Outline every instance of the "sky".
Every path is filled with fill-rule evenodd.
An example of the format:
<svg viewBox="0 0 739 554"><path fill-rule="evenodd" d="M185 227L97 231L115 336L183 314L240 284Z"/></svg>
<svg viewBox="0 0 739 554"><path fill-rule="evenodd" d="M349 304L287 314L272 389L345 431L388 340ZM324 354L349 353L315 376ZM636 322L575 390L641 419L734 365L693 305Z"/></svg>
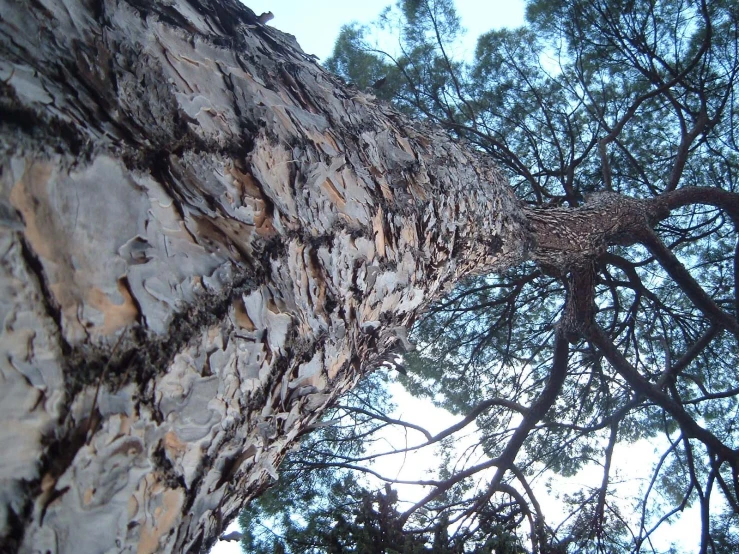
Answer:
<svg viewBox="0 0 739 554"><path fill-rule="evenodd" d="M385 7L393 4L395 0L363 0L359 1L333 0L323 0L316 2L296 0L248 0L243 2L258 15L271 10L275 17L268 25L294 35L303 49L308 54L315 54L323 61L330 56L341 27L353 22L368 23L375 19ZM455 5L463 25L468 31L468 40L462 46L470 52L474 49L476 39L479 35L490 30L505 27L517 27L524 23L524 0L456 0Z"/></svg>

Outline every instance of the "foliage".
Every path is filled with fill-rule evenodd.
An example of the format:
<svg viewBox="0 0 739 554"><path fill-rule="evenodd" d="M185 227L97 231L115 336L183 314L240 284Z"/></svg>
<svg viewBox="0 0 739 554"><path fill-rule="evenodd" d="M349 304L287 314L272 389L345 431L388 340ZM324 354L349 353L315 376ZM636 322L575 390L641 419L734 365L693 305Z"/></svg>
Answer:
<svg viewBox="0 0 739 554"><path fill-rule="evenodd" d="M739 69L739 5L723 0L528 0L526 28L493 30L480 37L472 61L457 60L451 55L463 32L451 0L402 0L372 27L350 26L343 30L327 67L363 89L385 77L375 94L405 113L435 121L456 136L490 155L508 174L516 194L532 209L578 208L600 191L665 203L665 214L648 237L626 237L593 260L595 317L594 325L568 348L562 384L549 396L557 365L557 328L573 286L568 276L530 262L503 275L474 277L435 305L413 331L420 350L406 356L408 389L477 424L479 443L460 456L445 437L427 437L427 444L441 445L443 462L433 493L383 526L409 539L408 553L435 543L459 552L521 552L524 537L531 552L637 552L648 547L654 532L689 505L699 506L701 553L736 551L739 474L737 335L739 245L737 241L739 154L737 76ZM340 470L315 489L333 491L321 521L308 503L280 517L307 517L304 528L345 531L344 551L361 552L357 522L379 517L368 505L396 505L391 491L372 493ZM563 498L566 513L551 527L529 482L549 470L568 477L593 464L601 467L602 481ZM646 469L639 495L623 500L611 468L614 451L646 438L661 449L654 466ZM380 51L369 43L374 28L398 33L399 51ZM349 455L317 435L327 466L333 449L343 466L363 459L362 445Z"/></svg>
<svg viewBox="0 0 739 554"><path fill-rule="evenodd" d="M522 552L512 522L517 514L515 510L487 511L481 525L492 532L486 541L477 545L461 536L450 540L445 518L432 522L422 532L406 533L402 528L397 493L388 483L382 491L371 491L357 476L350 463L342 464L341 460L354 460L364 455L371 443L366 437L377 433L378 418L392 410L386 387L387 375L376 371L346 397L343 404L330 412L317 430L306 436L300 449L289 454L280 469L280 479L256 501L249 504L239 518L243 531L242 545L247 552L258 554L275 552L309 554L326 553L389 554L446 554L507 552L513 554Z"/></svg>
<svg viewBox="0 0 739 554"><path fill-rule="evenodd" d="M341 458L352 458L361 456L372 442L363 440L380 426L373 420L374 414L393 410L385 386L386 374L376 371L344 398L344 404L329 411L317 429L303 438L299 453L295 451L288 454L280 469L279 480L255 502L251 503L240 516L240 524L245 531L243 542L248 552L270 552L276 550L295 552L324 552L332 543L327 530L337 525L348 533L343 515L361 506L361 497L370 495L348 468L338 468L330 464ZM337 512L339 516L335 522L333 517Z"/></svg>

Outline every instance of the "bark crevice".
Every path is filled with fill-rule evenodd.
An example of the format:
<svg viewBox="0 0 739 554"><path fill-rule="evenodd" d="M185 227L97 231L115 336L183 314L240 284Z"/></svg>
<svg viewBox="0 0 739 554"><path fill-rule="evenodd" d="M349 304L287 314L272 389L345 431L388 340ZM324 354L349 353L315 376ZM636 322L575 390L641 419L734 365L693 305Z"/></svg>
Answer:
<svg viewBox="0 0 739 554"><path fill-rule="evenodd" d="M62 331L62 318L61 311L52 292L49 288L48 280L42 263L37 255L24 237L21 237L19 241L23 258L27 268L34 277L37 284L36 288L39 294L46 313L55 322L58 332L58 344L63 355L69 355L72 349L68 342L65 340Z"/></svg>

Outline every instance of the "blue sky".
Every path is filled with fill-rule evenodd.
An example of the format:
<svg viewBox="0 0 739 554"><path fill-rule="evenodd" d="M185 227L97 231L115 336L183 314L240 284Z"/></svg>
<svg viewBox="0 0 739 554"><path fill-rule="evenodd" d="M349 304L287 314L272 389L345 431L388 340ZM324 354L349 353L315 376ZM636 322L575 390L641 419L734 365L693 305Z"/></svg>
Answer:
<svg viewBox="0 0 739 554"><path fill-rule="evenodd" d="M367 23L377 18L383 8L394 3L393 0L363 0L354 2L343 0L325 0L318 2L291 0L261 0L243 2L258 14L271 10L276 17L268 24L278 29L294 35L305 52L309 54L315 54L324 61L332 52L334 43L342 26L355 21ZM466 50L473 51L477 36L492 29L503 27L517 27L524 23L524 0L456 0L455 5L463 25L468 31L467 41L461 46Z"/></svg>

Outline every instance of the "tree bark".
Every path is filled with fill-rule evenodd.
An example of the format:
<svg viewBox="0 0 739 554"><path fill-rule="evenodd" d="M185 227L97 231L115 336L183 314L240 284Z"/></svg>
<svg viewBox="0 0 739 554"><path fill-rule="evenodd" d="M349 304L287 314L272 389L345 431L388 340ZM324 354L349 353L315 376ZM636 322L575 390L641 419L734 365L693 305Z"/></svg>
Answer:
<svg viewBox="0 0 739 554"><path fill-rule="evenodd" d="M649 213L594 233L581 221L600 221L593 211L579 211L574 226L563 225L569 211L538 214L521 206L496 168L480 154L455 142L440 130L414 122L322 70L289 36L258 23L254 13L230 0L179 0L157 3L134 0L6 2L0 0L0 279L3 326L0 332L0 446L0 552L199 552L209 547L232 517L274 479L279 461L332 402L395 348L423 307L468 274L503 270L528 258L560 268L603 251L603 242L645 222ZM555 241L557 227L582 238Z"/></svg>

